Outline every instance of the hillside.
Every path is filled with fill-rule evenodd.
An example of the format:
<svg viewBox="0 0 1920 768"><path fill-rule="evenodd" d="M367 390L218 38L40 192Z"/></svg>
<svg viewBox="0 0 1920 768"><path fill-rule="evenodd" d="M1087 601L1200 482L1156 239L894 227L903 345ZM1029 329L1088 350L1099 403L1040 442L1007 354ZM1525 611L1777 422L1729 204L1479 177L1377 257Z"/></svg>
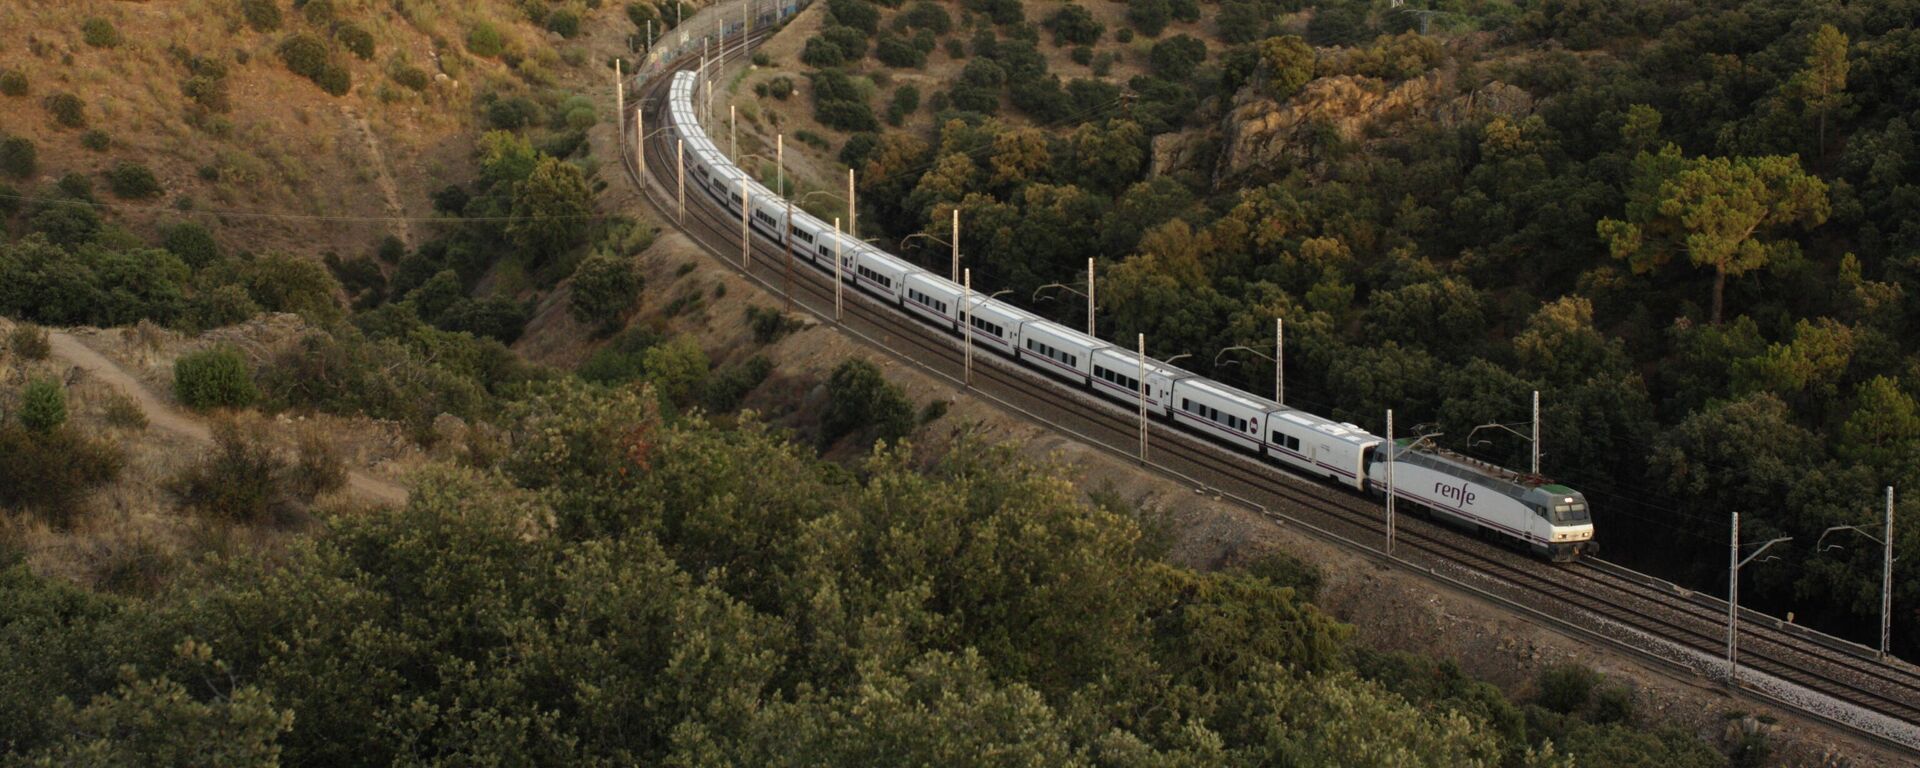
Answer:
<svg viewBox="0 0 1920 768"><path fill-rule="evenodd" d="M503 119L567 121L565 96L603 84L596 47L619 51L631 26L618 11L502 0L376 2L372 0L193 0L166 2L16 2L0 7L0 71L10 84L0 91L0 107L8 114L0 138L30 142L35 162L0 172L9 194L34 197L65 174L80 174L105 191L116 185L110 172L125 163L146 169L150 180L133 179L106 200L121 221L146 232L183 218L208 225L225 245L259 251L363 253L389 234L415 246L431 234L432 193L473 178L472 149L480 134ZM580 32L570 38L548 31L537 20L570 13ZM489 115L488 106L516 98L528 100L524 117ZM314 67L313 78L295 73L294 66Z"/></svg>
<svg viewBox="0 0 1920 768"><path fill-rule="evenodd" d="M760 148L783 131L806 189L859 173L862 234L897 244L920 232L944 238L957 209L976 286L1030 297L1041 285L1082 282L1087 259L1098 260L1103 329L1163 356L1190 353L1199 372L1259 393L1270 385L1260 367L1214 355L1233 346L1269 347L1274 317L1286 319L1289 404L1382 431L1387 409L1443 435L1439 444L1511 466L1526 463L1527 443L1477 426L1526 423L1531 392L1541 392L1544 472L1588 494L1606 556L1706 591L1726 588L1718 562L1732 513L1808 543L1836 524L1878 530L1885 488L1920 486L1920 263L1913 257L1920 154L1912 148L1920 34L1904 4L1886 0L1830 9L1778 3L1452 3L1426 15L1384 3L1136 0L1090 4L826 0L767 45L768 59L731 91ZM1796 551L1808 568L1755 571L1750 604L1855 639L1875 638L1880 618L1878 550ZM1912 658L1920 631L1920 566L1905 562L1895 579L1894 650ZM904 255L945 267L945 246L914 237ZM1086 320L1077 304L1050 301L1033 307L1076 326ZM1900 528L1897 550L1920 546L1920 528Z"/></svg>

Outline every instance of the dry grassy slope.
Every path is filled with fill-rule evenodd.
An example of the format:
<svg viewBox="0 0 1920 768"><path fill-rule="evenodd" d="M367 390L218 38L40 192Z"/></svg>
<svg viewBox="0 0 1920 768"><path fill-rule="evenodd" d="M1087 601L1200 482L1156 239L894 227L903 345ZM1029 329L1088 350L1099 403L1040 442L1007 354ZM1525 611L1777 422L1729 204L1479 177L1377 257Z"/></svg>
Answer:
<svg viewBox="0 0 1920 768"><path fill-rule="evenodd" d="M33 139L39 148L39 184L12 182L18 188L40 187L67 172L96 173L126 159L151 166L166 190L163 198L126 204L119 216L137 229L182 215L175 207L188 204L232 246L316 254L327 247L356 253L387 233L405 234L401 223L366 219L431 216L430 191L470 176L470 149L481 128L472 100L485 90L530 81L601 98L608 89L595 63L615 48L565 62L561 52L602 40L613 46L631 26L616 3L588 13L582 27L592 35L568 42L534 27L510 0L333 0L336 16L369 30L377 44L372 59L364 62L337 46L333 56L352 72L353 90L339 98L287 70L274 50L294 32L324 33L281 0L283 23L277 32L257 32L243 23L237 0L185 0L139 3L98 0L12 0L0 6L0 68L26 72L32 92L24 97L0 97L0 131ZM172 46L227 63L232 111L221 117L232 126L223 136L192 126L181 85L189 73L167 51ZM42 106L43 97L64 90L86 100L88 124L111 135L112 148L98 153L81 147L82 130L59 127ZM466 52L467 31L484 20L500 29L508 51L525 57L517 68ZM112 21L123 41L115 48L94 48L83 42L82 23L91 17ZM388 72L397 65L414 65L437 77L420 93L396 84ZM202 178L202 168L218 169L217 180ZM263 217L218 211L276 214Z"/></svg>

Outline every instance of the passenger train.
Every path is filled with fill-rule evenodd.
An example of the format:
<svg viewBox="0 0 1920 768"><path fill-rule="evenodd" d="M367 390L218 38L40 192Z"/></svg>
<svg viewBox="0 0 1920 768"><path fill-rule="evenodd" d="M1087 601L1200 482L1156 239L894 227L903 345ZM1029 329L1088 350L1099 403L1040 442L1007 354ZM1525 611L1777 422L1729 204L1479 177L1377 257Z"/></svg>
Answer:
<svg viewBox="0 0 1920 768"><path fill-rule="evenodd" d="M1063 382L1131 408L1144 402L1150 413L1215 442L1307 476L1375 496L1385 496L1388 457L1382 439L1353 424L1333 421L1202 377L1079 332L1003 302L979 295L856 238L790 205L734 165L709 138L696 119L693 103L696 76L683 70L672 77L669 105L672 128L684 144L689 182L738 218L744 205L752 229L831 275L835 252L840 253L842 281L909 315L959 336L970 323L974 343ZM1584 497L1570 488L1445 451L1411 446L1402 441L1391 456L1396 497L1425 507L1442 520L1501 537L1555 561L1571 561L1594 549L1593 528Z"/></svg>

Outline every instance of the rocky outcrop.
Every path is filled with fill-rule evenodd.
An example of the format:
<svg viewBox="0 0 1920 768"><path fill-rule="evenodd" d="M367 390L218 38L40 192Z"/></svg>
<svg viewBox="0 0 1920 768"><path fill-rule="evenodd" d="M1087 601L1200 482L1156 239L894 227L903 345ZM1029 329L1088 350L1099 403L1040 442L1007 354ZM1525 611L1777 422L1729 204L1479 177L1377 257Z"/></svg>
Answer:
<svg viewBox="0 0 1920 768"><path fill-rule="evenodd" d="M1253 87L1241 89L1222 125L1224 145L1215 174L1217 184L1227 182L1260 168L1286 164L1312 167L1315 147L1323 143L1322 132L1329 132L1345 141L1358 141L1378 130L1411 121L1424 121L1450 127L1499 115L1518 117L1533 112L1534 102L1524 90L1496 81L1462 95L1451 72L1437 69L1424 76L1394 83L1357 75L1330 76L1313 80L1285 102L1277 102Z"/></svg>

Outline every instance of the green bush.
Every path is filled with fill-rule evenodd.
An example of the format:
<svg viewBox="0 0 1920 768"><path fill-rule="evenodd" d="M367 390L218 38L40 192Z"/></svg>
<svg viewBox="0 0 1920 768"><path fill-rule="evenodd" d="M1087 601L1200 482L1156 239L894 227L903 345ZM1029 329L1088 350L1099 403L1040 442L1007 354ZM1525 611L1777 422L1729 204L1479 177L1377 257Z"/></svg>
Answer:
<svg viewBox="0 0 1920 768"><path fill-rule="evenodd" d="M1156 42L1149 55L1150 64L1156 76L1175 81L1182 81L1191 77L1196 67L1206 58L1205 44L1190 35L1181 34Z"/></svg>
<svg viewBox="0 0 1920 768"><path fill-rule="evenodd" d="M468 50L477 56L488 57L494 57L500 55L504 49L503 39L499 31L491 23L481 22L469 31L467 42Z"/></svg>
<svg viewBox="0 0 1920 768"><path fill-rule="evenodd" d="M30 361L46 360L51 355L51 346L47 331L42 327L29 323L21 323L14 328L8 339L8 348L13 354Z"/></svg>
<svg viewBox="0 0 1920 768"><path fill-rule="evenodd" d="M51 95L43 102L45 107L59 125L70 128L81 128L86 126L85 102L74 94L64 92Z"/></svg>
<svg viewBox="0 0 1920 768"><path fill-rule="evenodd" d="M577 369L578 376L587 381L609 385L617 385L638 380L645 375L644 354L663 340L657 333L641 327L633 327L626 330L615 336L610 343L590 355Z"/></svg>
<svg viewBox="0 0 1920 768"><path fill-rule="evenodd" d="M334 32L335 38L340 42L341 46L362 60L371 60L375 53L375 41L370 32L351 22L347 22L340 25Z"/></svg>
<svg viewBox="0 0 1920 768"><path fill-rule="evenodd" d="M1073 62L1085 66L1091 66L1094 55L1094 51L1092 46L1075 46L1070 51L1070 57Z"/></svg>
<svg viewBox="0 0 1920 768"><path fill-rule="evenodd" d="M794 90L793 80L785 76L779 76L771 79L766 83L769 95L778 100L785 100L790 97Z"/></svg>
<svg viewBox="0 0 1920 768"><path fill-rule="evenodd" d="M105 19L96 17L85 20L82 25L83 39L87 45L98 48L110 48L117 47L121 42L121 38L117 30L111 22Z"/></svg>
<svg viewBox="0 0 1920 768"><path fill-rule="evenodd" d="M345 483L344 465L325 441L302 440L298 465L285 460L268 444L227 420L214 425L214 449L205 459L185 469L170 485L180 505L222 522L249 524L290 521L304 503Z"/></svg>
<svg viewBox="0 0 1920 768"><path fill-rule="evenodd" d="M243 17L248 25L260 32L270 32L278 29L282 22L282 16L277 0L241 0L240 5Z"/></svg>
<svg viewBox="0 0 1920 768"><path fill-rule="evenodd" d="M822 37L812 37L807 40L800 55L801 62L809 66L820 68L837 67L846 61L846 53L838 46L832 42Z"/></svg>
<svg viewBox="0 0 1920 768"><path fill-rule="evenodd" d="M1150 37L1156 37L1163 31L1171 19L1171 6L1168 0L1127 0L1127 20L1142 33Z"/></svg>
<svg viewBox="0 0 1920 768"><path fill-rule="evenodd" d="M162 189L157 179L151 170L142 164L130 161L122 161L109 170L105 174L109 187L116 196L126 199L143 199L155 197L162 193Z"/></svg>
<svg viewBox="0 0 1920 768"><path fill-rule="evenodd" d="M1088 10L1078 5L1066 5L1046 20L1043 25L1053 33L1053 41L1056 46L1075 45L1091 45L1098 42L1105 30L1104 25L1097 21Z"/></svg>
<svg viewBox="0 0 1920 768"><path fill-rule="evenodd" d="M331 0L295 0L293 5L310 24L319 27L324 27L330 24L335 18L335 10Z"/></svg>
<svg viewBox="0 0 1920 768"><path fill-rule="evenodd" d="M222 346L209 348L182 356L175 364L174 389L177 400L197 410L225 407L245 407L258 399L259 393L252 379L249 365L237 349Z"/></svg>
<svg viewBox="0 0 1920 768"><path fill-rule="evenodd" d="M554 11L548 15L545 26L548 30L559 34L564 38L571 39L579 34L581 20L578 14L568 8L562 8Z"/></svg>
<svg viewBox="0 0 1920 768"><path fill-rule="evenodd" d="M595 326L604 332L617 328L636 303L643 281L631 258L596 251L578 265L573 276L573 291L569 305L569 313L581 323Z"/></svg>
<svg viewBox="0 0 1920 768"><path fill-rule="evenodd" d="M772 65L770 58L765 52L756 51L752 56L752 63L756 66L764 67Z"/></svg>
<svg viewBox="0 0 1920 768"><path fill-rule="evenodd" d="M832 20L839 24L851 27L869 35L877 32L880 16L880 10L867 0L828 0L827 4Z"/></svg>
<svg viewBox="0 0 1920 768"><path fill-rule="evenodd" d="M394 66L390 71L391 78L398 84L416 92L425 90L431 83L430 75L422 68L404 64Z"/></svg>
<svg viewBox="0 0 1920 768"><path fill-rule="evenodd" d="M1116 31L1116 41L1123 44L1131 43L1135 37L1134 30L1130 28L1122 28Z"/></svg>
<svg viewBox="0 0 1920 768"><path fill-rule="evenodd" d="M0 94L13 97L26 96L29 91L29 81L25 73L16 69L0 70Z"/></svg>
<svg viewBox="0 0 1920 768"><path fill-rule="evenodd" d="M37 148L31 140L25 137L9 137L0 141L0 171L16 178L28 178L37 171Z"/></svg>
<svg viewBox="0 0 1920 768"><path fill-rule="evenodd" d="M289 70L311 80L317 80L328 65L329 53L325 43L312 35L301 33L289 37L278 46L277 53Z"/></svg>
<svg viewBox="0 0 1920 768"><path fill-rule="evenodd" d="M111 148L111 139L107 133L98 129L91 129L81 135L80 142L82 147L92 151L101 152Z"/></svg>
<svg viewBox="0 0 1920 768"><path fill-rule="evenodd" d="M0 463L0 506L38 511L48 522L58 528L69 527L87 494L117 477L123 466L123 456L117 447L107 442L88 439L69 427L40 433L16 424L0 424L0 456L8 457Z"/></svg>
<svg viewBox="0 0 1920 768"><path fill-rule="evenodd" d="M944 35L952 30L951 16L941 5L930 0L919 0L901 15L907 27L927 30L937 35Z"/></svg>
<svg viewBox="0 0 1920 768"><path fill-rule="evenodd" d="M192 222L182 222L165 228L162 233L161 247L178 257L192 269L198 270L219 260L221 255L217 244L210 231L200 224Z"/></svg>
<svg viewBox="0 0 1920 768"><path fill-rule="evenodd" d="M926 55L909 41L894 35L888 34L880 37L874 48L874 56L883 63L893 68L919 68L924 66Z"/></svg>
<svg viewBox="0 0 1920 768"><path fill-rule="evenodd" d="M68 416L64 389L58 382L51 379L37 379L27 384L23 392L23 400L19 417L22 425L37 433L48 433L64 425Z"/></svg>
<svg viewBox="0 0 1920 768"><path fill-rule="evenodd" d="M769 344L802 327L802 322L777 309L749 305L746 309L745 313L754 338L759 344Z"/></svg>
<svg viewBox="0 0 1920 768"><path fill-rule="evenodd" d="M842 363L831 373L827 386L828 402L821 419L821 441L823 446L829 446L848 435L871 429L877 438L893 444L910 433L914 425L914 413L911 403L900 388L886 381L876 366L864 360L852 359Z"/></svg>
<svg viewBox="0 0 1920 768"><path fill-rule="evenodd" d="M205 75L194 75L182 81L182 93L197 105L211 112L224 113L230 109L230 102L226 87L226 79Z"/></svg>
<svg viewBox="0 0 1920 768"><path fill-rule="evenodd" d="M1590 668L1576 664L1562 664L1551 667L1540 674L1538 700L1543 707L1555 712L1569 714L1584 708L1600 680L1599 675Z"/></svg>

